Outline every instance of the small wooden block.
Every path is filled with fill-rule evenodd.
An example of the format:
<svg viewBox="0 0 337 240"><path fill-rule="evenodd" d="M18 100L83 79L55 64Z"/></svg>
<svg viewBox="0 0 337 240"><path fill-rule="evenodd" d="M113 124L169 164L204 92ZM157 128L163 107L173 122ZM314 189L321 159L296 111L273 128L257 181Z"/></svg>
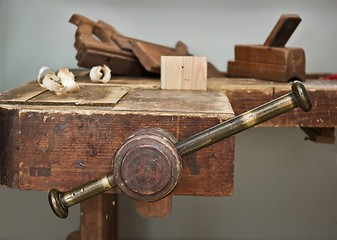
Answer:
<svg viewBox="0 0 337 240"><path fill-rule="evenodd" d="M161 89L171 89L194 90L207 90L207 57L183 56L163 56L161 59Z"/></svg>

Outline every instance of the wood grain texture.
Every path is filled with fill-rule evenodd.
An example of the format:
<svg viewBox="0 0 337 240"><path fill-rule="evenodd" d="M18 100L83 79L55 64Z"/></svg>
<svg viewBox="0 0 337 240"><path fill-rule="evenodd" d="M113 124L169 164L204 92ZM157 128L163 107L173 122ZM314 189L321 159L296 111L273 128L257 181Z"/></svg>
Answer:
<svg viewBox="0 0 337 240"><path fill-rule="evenodd" d="M114 153L126 136L132 131L144 126L157 126L165 129L172 133L179 139L183 139L233 116L233 112L225 95L220 92L213 92L175 93L156 90L134 90L129 92L122 101L113 108L115 101L111 98L102 105L96 107L89 103L79 106L77 104L67 105L55 99L47 106L41 104L43 95L39 95L20 105L10 105L3 99L1 107L1 124L8 127L1 130L2 139L1 143L2 165L2 183L13 188L41 190L48 190L53 187L63 190L67 190L111 171L112 158ZM185 180L179 183L174 194L211 195L228 195L232 194L234 140L230 139L185 158L187 166L184 170ZM196 104L187 104L191 99L198 98L211 110L198 109ZM111 84L105 85L99 84L93 88L112 88L121 89ZM204 184L195 183L196 187L190 184L195 180L189 180L190 176ZM79 84L86 87L91 85L82 79ZM229 182L221 188L216 187L221 182ZM149 80L148 88L153 88L153 82ZM83 91L84 98L91 91ZM210 173L216 178L209 181ZM69 96L57 96L66 100ZM144 80L139 86L144 89ZM12 91L14 95L21 87ZM212 162L213 157L219 161ZM131 87L136 87L132 82ZM126 80L120 80L121 84ZM214 174L213 169L217 169Z"/></svg>
<svg viewBox="0 0 337 240"><path fill-rule="evenodd" d="M62 190L68 190L111 171L111 163L113 155L120 143L132 130L147 126L159 126L171 132L180 141L202 130L212 126L222 121L215 115L200 114L191 115L190 113L179 115L167 113L135 112L123 110L117 111L112 111L112 107L96 106L67 106L51 105L45 106L35 105L17 96L28 85L24 84L0 96L0 120L2 128L0 129L1 173L1 184L11 187L22 189L48 190L54 186ZM232 194L233 180L234 138L231 138L184 158L185 167L182 180L175 190L174 194L199 195L228 195ZM258 126L277 127L323 127L332 128L337 126L337 81L331 80L314 80L308 79L304 84L309 92L313 105L312 111L305 113L297 109L263 123ZM236 114L240 114L290 91L290 83L275 82L244 78L214 78L208 80L208 90L224 91L229 99ZM159 79L140 78L134 79L119 77L108 83L109 86L124 87L129 90L134 89L159 88ZM79 84L89 84L87 77L80 77ZM14 104L10 104L13 98L20 99ZM210 169L216 169L215 173ZM316 74L311 76L320 76Z"/></svg>
<svg viewBox="0 0 337 240"><path fill-rule="evenodd" d="M260 124L259 126L278 127L294 127L298 126L313 127L337 127L337 81L331 80L312 80L308 79L304 84L307 89L313 105L311 112L304 112L297 108L289 112ZM291 91L289 83L264 81L255 79L234 79L230 78L216 79L217 78L208 80L208 90L222 90L225 92L229 99L236 115L245 112Z"/></svg>
<svg viewBox="0 0 337 240"><path fill-rule="evenodd" d="M19 118L18 111L11 108L2 109L2 108L0 112L0 120L1 124L0 133L0 138L1 168L1 184L11 186L14 188L19 188L19 169L20 167L18 159L20 156L18 155L19 147L19 134L18 136Z"/></svg>
<svg viewBox="0 0 337 240"><path fill-rule="evenodd" d="M105 193L97 196L93 198L87 200L81 203L80 232L80 240L115 240L118 238L117 217L117 196L114 194Z"/></svg>
<svg viewBox="0 0 337 240"><path fill-rule="evenodd" d="M290 63L286 65L273 64L257 62L237 61L228 61L228 74L233 77L243 77L263 79L272 81L276 81L287 82L293 80L298 80L305 81L305 65L302 60L297 62L298 64L291 65Z"/></svg>
<svg viewBox="0 0 337 240"><path fill-rule="evenodd" d="M19 122L18 127L13 129L12 144L5 137L1 151L8 151L12 153L6 158L2 158L2 183L10 187L26 190L30 189L37 190L48 190L52 188L56 188L62 191L67 190L110 172L113 155L127 134L141 127L150 126L157 126L167 130L180 140L221 122L219 118L211 118L187 116L148 114L141 114L126 112L101 111L95 108L74 112L73 107L63 107L56 110L48 106L49 110L37 109L17 109L12 113L19 118L13 120ZM234 139L230 138L200 151L185 158L185 166L182 179L173 194L184 195L190 195L223 196L232 194L233 180ZM50 175L31 174L31 168L44 168ZM20 142L14 141L19 138Z"/></svg>
<svg viewBox="0 0 337 240"><path fill-rule="evenodd" d="M80 90L76 92L68 93L61 96L54 93L55 92L47 91L32 98L28 101L33 104L58 104L87 105L101 105L105 106L109 104L114 105L128 92L125 88L112 86L107 85L105 86L93 84L87 85L80 85Z"/></svg>
<svg viewBox="0 0 337 240"><path fill-rule="evenodd" d="M18 87L11 89L0 94L0 102L3 101L9 103L9 102L13 103L18 102L26 102L32 98L46 91L46 89L39 86L40 85L36 82L38 81L35 81L31 82L25 83Z"/></svg>
<svg viewBox="0 0 337 240"><path fill-rule="evenodd" d="M114 107L114 111L124 111L137 113L141 112L156 113L160 113L160 115L170 115L172 114L178 116L200 116L227 119L235 116L227 97L225 94L219 91L194 91L164 90L159 91L157 90L130 90L128 94ZM198 102L198 104L194 103Z"/></svg>
<svg viewBox="0 0 337 240"><path fill-rule="evenodd" d="M161 89L169 89L192 90L207 90L207 57L183 56L163 56L161 59Z"/></svg>
<svg viewBox="0 0 337 240"><path fill-rule="evenodd" d="M303 48L281 48L273 47L267 48L263 46L259 45L235 45L235 61L242 61L260 63L264 63L282 65L286 65L290 63L299 65L298 60L305 59L305 54ZM301 69L302 71L305 69Z"/></svg>

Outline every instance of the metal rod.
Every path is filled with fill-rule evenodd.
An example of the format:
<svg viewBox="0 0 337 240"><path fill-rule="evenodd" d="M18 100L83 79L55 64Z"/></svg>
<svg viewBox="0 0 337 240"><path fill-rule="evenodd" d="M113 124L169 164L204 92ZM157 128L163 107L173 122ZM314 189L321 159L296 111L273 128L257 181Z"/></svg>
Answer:
<svg viewBox="0 0 337 240"><path fill-rule="evenodd" d="M299 106L304 111L310 111L311 107L310 99L306 90L300 81L294 81L292 84L292 92L289 93L269 102L217 125L197 134L194 135L182 141L176 143L175 146L182 157L197 151L224 139L234 135L254 126L281 114L289 111Z"/></svg>
<svg viewBox="0 0 337 240"><path fill-rule="evenodd" d="M310 99L306 90L301 82L297 81L292 83L292 92L278 98L229 120L215 126L175 144L177 150L181 156L185 156L208 146L219 141L234 135L240 132L281 114L291 110L299 106L304 111L310 111L311 107ZM61 218L66 218L68 214L68 207L72 206L87 199L102 193L116 186L116 183L112 172L109 174L66 192L60 192L56 189L52 189L49 194L49 203L56 215Z"/></svg>

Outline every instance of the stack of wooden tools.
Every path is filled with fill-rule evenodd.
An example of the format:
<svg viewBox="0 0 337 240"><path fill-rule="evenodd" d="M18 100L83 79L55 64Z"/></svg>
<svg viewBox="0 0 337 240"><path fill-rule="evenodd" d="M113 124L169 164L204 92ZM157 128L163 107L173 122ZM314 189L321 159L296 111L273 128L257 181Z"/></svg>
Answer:
<svg viewBox="0 0 337 240"><path fill-rule="evenodd" d="M246 77L262 79L273 81L281 81L285 82L296 79L303 81L305 81L305 54L303 48L292 48L284 47L286 43L299 24L302 19L297 15L282 15L267 39L263 45L235 45L235 61L228 61L228 75L234 77Z"/></svg>
<svg viewBox="0 0 337 240"><path fill-rule="evenodd" d="M82 67L91 68L98 65L107 65L111 70L111 74L130 76L142 76L160 73L160 66L161 56L193 56L187 52L187 47L183 42L178 41L175 48L171 48L131 38L122 35L111 26L103 21L95 22L81 15L75 14L71 17L70 22L78 26L75 36L75 47L78 52L76 58L78 61L78 66ZM224 77L224 74L219 71L214 65L208 62L207 67L208 77Z"/></svg>

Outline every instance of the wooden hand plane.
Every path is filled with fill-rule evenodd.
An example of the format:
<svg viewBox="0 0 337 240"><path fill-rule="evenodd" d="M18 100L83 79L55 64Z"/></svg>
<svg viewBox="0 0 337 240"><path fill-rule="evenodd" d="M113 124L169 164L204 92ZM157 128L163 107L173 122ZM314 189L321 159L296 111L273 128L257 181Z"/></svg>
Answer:
<svg viewBox="0 0 337 240"><path fill-rule="evenodd" d="M235 61L228 61L228 67L227 71L230 76L237 77L242 77L255 78L273 81L279 81L286 82L292 80L298 80L305 81L305 51L301 48L292 48L284 47L286 43L299 24L302 19L297 15L282 15L267 39L263 45L235 45Z"/></svg>

